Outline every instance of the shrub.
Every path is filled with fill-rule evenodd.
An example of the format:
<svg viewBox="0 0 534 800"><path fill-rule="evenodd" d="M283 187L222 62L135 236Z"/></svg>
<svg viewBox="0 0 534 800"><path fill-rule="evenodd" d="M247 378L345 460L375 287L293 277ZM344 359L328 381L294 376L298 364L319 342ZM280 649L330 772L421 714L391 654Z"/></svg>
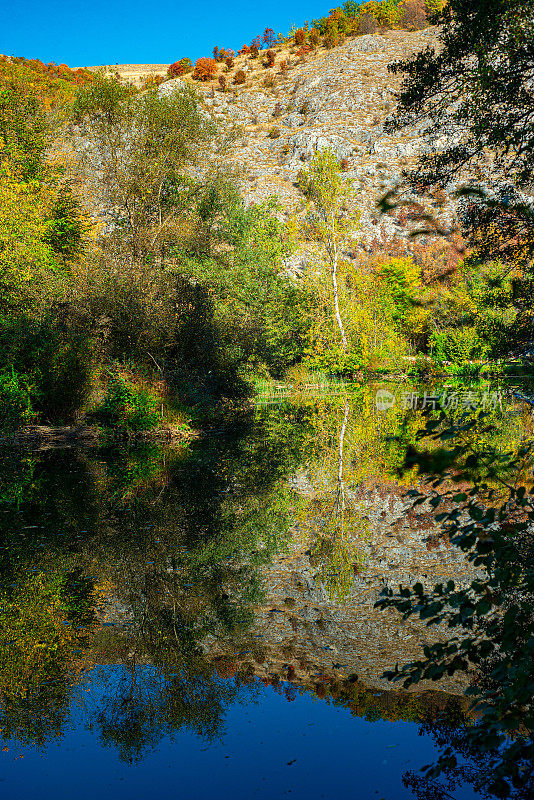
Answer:
<svg viewBox="0 0 534 800"><path fill-rule="evenodd" d="M196 80L203 81L203 82L211 80L215 75L217 71L217 62L211 58L202 57L196 61L194 71L192 77Z"/></svg>
<svg viewBox="0 0 534 800"><path fill-rule="evenodd" d="M324 44L326 48L331 49L339 44L339 36L333 31L329 30L324 38Z"/></svg>
<svg viewBox="0 0 534 800"><path fill-rule="evenodd" d="M236 72L236 73L234 77L234 84L239 85L241 85L245 83L246 79L246 73L241 69Z"/></svg>
<svg viewBox="0 0 534 800"><path fill-rule="evenodd" d="M280 62L280 72L283 73L287 72L288 66L288 61L286 60L284 60Z"/></svg>
<svg viewBox="0 0 534 800"><path fill-rule="evenodd" d="M419 30L425 27L427 23L426 6L425 0L405 0L399 7L400 19L400 23L403 28L410 30Z"/></svg>
<svg viewBox="0 0 534 800"><path fill-rule="evenodd" d="M320 39L321 39L319 31L315 28L313 28L309 34L308 39L310 45L315 48L316 47L320 44Z"/></svg>
<svg viewBox="0 0 534 800"><path fill-rule="evenodd" d="M301 60L305 60L306 55L310 52L311 52L311 49L309 45L305 45L301 47L296 51L296 56Z"/></svg>
<svg viewBox="0 0 534 800"><path fill-rule="evenodd" d="M356 34L361 35L375 34L378 30L379 26L375 18L369 13L363 13L357 20L356 29Z"/></svg>
<svg viewBox="0 0 534 800"><path fill-rule="evenodd" d="M348 159L344 158L340 160L340 167L341 171L345 172L348 170L349 164Z"/></svg>
<svg viewBox="0 0 534 800"><path fill-rule="evenodd" d="M5 373L12 372L13 366L17 374L27 375L32 387L31 396L34 410L53 422L64 423L76 418L89 393L93 368L94 348L94 329L87 314L81 312L72 304L57 304L38 320L23 315L0 322L0 370Z"/></svg>
<svg viewBox="0 0 534 800"><path fill-rule="evenodd" d="M182 62L178 61L169 65L167 72L168 78L175 78L180 77L183 73L183 67Z"/></svg>
<svg viewBox="0 0 534 800"><path fill-rule="evenodd" d="M185 57L175 62L168 67L167 74L169 78L174 78L179 77L192 71L193 67L192 63L190 59Z"/></svg>
<svg viewBox="0 0 534 800"><path fill-rule="evenodd" d="M271 49L269 49L266 54L266 66L269 67L273 67L275 63L276 56L274 51Z"/></svg>
<svg viewBox="0 0 534 800"><path fill-rule="evenodd" d="M276 42L276 36L273 29L269 28L266 28L263 33L261 39L264 46L269 48L273 46Z"/></svg>
<svg viewBox="0 0 534 800"><path fill-rule="evenodd" d="M29 389L26 376L18 375L13 369L9 372L0 372L0 429L5 432L11 432L27 424L34 416Z"/></svg>
<svg viewBox="0 0 534 800"><path fill-rule="evenodd" d="M268 88L269 88L273 87L274 83L275 77L272 72L270 72L264 76L263 85Z"/></svg>
<svg viewBox="0 0 534 800"><path fill-rule="evenodd" d="M227 81L225 76L224 75L220 75L218 79L219 85L221 89L221 91L225 92L227 87Z"/></svg>
<svg viewBox="0 0 534 800"><path fill-rule="evenodd" d="M261 39L260 35L257 35L252 41L250 46L252 52L252 50L256 50L256 54L261 48Z"/></svg>
<svg viewBox="0 0 534 800"><path fill-rule="evenodd" d="M238 52L238 55L246 55L250 54L250 48L249 46L245 44Z"/></svg>
<svg viewBox="0 0 534 800"><path fill-rule="evenodd" d="M250 57L254 59L258 57L260 47L254 42L253 42L250 47Z"/></svg>
<svg viewBox="0 0 534 800"><path fill-rule="evenodd" d="M301 47L306 42L307 34L305 30L301 28L295 31L294 35L294 39L295 45Z"/></svg>
<svg viewBox="0 0 534 800"><path fill-rule="evenodd" d="M429 21L434 22L437 17L442 13L445 5L445 0L426 0L425 5L426 15Z"/></svg>
<svg viewBox="0 0 534 800"><path fill-rule="evenodd" d="M182 66L183 70L183 74L187 74L192 72L193 70L193 65L191 60L187 57L183 57L179 62Z"/></svg>
<svg viewBox="0 0 534 800"><path fill-rule="evenodd" d="M157 399L147 391L139 388L125 377L120 371L114 370L110 375L107 393L100 410L99 414L109 426L131 431L144 431L155 427L158 422L158 408Z"/></svg>
<svg viewBox="0 0 534 800"><path fill-rule="evenodd" d="M434 358L438 361L449 361L455 364L464 364L472 360L483 358L487 355L487 346L480 337L475 327L471 326L463 326L465 327L454 329L450 328L437 332L433 332L430 341L432 348Z"/></svg>
<svg viewBox="0 0 534 800"><path fill-rule="evenodd" d="M225 63L228 70L231 70L234 66L234 58L231 56L227 56L225 59Z"/></svg>
<svg viewBox="0 0 534 800"><path fill-rule="evenodd" d="M271 139L279 138L281 134L280 128L276 127L273 127L268 134Z"/></svg>
<svg viewBox="0 0 534 800"><path fill-rule="evenodd" d="M213 47L213 58L218 62L223 62L228 58L232 58L235 56L235 52L229 48L228 50L223 48Z"/></svg>
<svg viewBox="0 0 534 800"><path fill-rule="evenodd" d="M163 83L165 79L163 76L153 74L149 74L146 78L143 84L142 89L147 90L147 89L156 88Z"/></svg>

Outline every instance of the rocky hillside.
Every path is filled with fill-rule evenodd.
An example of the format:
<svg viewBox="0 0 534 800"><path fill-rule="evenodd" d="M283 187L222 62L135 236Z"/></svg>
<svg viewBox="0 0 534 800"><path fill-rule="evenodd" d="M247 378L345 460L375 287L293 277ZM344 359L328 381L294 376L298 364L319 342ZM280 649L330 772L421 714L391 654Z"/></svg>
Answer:
<svg viewBox="0 0 534 800"><path fill-rule="evenodd" d="M241 86L228 82L228 91L221 91L217 79L207 83L194 83L204 95L206 105L219 120L238 123L242 130L233 159L245 169L244 194L250 201L261 201L272 195L277 195L288 213L293 212L303 199L296 182L299 172L317 149L329 147L335 151L356 191L356 202L362 213L362 239L364 243L403 233L403 229L393 217L378 220L375 212L377 199L400 181L402 170L414 161L419 149L416 132L385 136L383 123L394 108L399 79L388 71L388 64L424 48L436 41L436 28L430 28L416 32L392 30L382 35L368 35L348 39L343 45L330 49L322 48L305 56L291 60L286 50L278 50L274 69L265 68L261 53L258 59L236 59L235 68L245 70L246 82ZM169 92L184 79L175 79L162 84L160 92ZM282 62L287 60L287 68L279 70Z"/></svg>
<svg viewBox="0 0 534 800"><path fill-rule="evenodd" d="M243 192L248 200L258 202L276 194L288 215L296 210L303 199L297 184L298 173L318 149L329 147L335 151L356 191L356 204L361 211L362 243L370 246L375 241L405 234L404 229L394 217L377 218L376 202L386 191L400 183L402 169L413 163L420 147L416 131L385 135L383 123L394 109L399 78L388 71L388 64L436 43L437 28L427 28L420 31L390 30L380 34L348 38L342 45L329 49L322 47L304 55L294 47L282 45L273 48L276 57L273 67L266 66L266 51L260 51L258 59L238 55L231 70L220 64L212 80L201 82L192 79L191 75L166 81L158 90L167 94L184 82L192 83L204 97L206 107L220 122L237 125L239 134L232 160L244 170ZM117 65L105 67L125 80L139 85L149 76L163 76L167 65L152 65ZM244 72L244 84L235 83L240 69ZM219 85L222 76L226 82L225 90Z"/></svg>

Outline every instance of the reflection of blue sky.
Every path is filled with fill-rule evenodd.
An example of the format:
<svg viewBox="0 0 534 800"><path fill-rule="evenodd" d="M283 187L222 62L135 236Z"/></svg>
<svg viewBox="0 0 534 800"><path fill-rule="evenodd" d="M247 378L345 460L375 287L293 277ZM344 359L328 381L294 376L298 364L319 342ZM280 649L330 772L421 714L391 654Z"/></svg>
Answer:
<svg viewBox="0 0 534 800"><path fill-rule="evenodd" d="M0 752L0 795L3 800L74 800L94 800L98 798L127 798L131 800L177 800L181 798L232 798L287 798L361 800L414 798L412 793L401 785L401 775L407 769L415 769L435 758L435 751L429 738L418 735L419 726L414 723L368 722L343 709L305 695L288 702L269 687L257 686L258 702L234 704L227 710L224 739L210 745L188 731L179 731L172 741L167 736L137 764L130 766L120 761L115 750L100 746L97 732L89 732L84 724L89 708L100 706L103 684L95 680L84 687L92 689L85 703L72 705L72 725L60 743L49 745L43 754L29 748L17 749L7 742L9 753ZM453 793L457 800L471 800L475 795L469 789ZM114 667L117 679L124 667Z"/></svg>

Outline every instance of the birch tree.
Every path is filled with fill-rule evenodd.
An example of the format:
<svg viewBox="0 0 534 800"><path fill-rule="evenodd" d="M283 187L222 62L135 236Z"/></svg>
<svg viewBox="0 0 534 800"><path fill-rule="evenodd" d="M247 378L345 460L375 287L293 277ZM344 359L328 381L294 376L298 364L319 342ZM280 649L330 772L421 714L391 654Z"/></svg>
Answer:
<svg viewBox="0 0 534 800"><path fill-rule="evenodd" d="M338 282L340 260L344 251L349 245L354 231L358 226L358 219L348 214L348 202L353 193L350 183L343 180L340 167L334 154L328 148L317 152L311 162L309 170L303 174L304 189L309 201L309 205L303 227L305 238L314 240L318 246L318 267L330 284L331 308L339 334L341 347L345 354L349 350L345 324L340 309L340 296Z"/></svg>

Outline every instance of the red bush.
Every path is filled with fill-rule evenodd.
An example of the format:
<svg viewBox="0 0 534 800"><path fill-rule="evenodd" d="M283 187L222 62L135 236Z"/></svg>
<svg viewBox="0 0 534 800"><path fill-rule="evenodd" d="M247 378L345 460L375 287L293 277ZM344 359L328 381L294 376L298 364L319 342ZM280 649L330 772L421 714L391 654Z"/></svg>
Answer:
<svg viewBox="0 0 534 800"><path fill-rule="evenodd" d="M269 49L266 54L266 65L267 67L271 67L274 65L276 57L275 52L271 49Z"/></svg>
<svg viewBox="0 0 534 800"><path fill-rule="evenodd" d="M238 52L238 55L246 55L250 53L250 48L249 46L245 44Z"/></svg>
<svg viewBox="0 0 534 800"><path fill-rule="evenodd" d="M217 62L211 58L203 57L196 60L194 71L192 76L194 80L205 81L209 81L214 77L217 71Z"/></svg>
<svg viewBox="0 0 534 800"><path fill-rule="evenodd" d="M191 72L193 68L192 63L188 57L184 57L179 60L169 65L167 72L168 77L173 78L179 77L186 73Z"/></svg>
<svg viewBox="0 0 534 800"><path fill-rule="evenodd" d="M242 69L237 71L234 77L234 84L239 85L244 84L246 79L246 73Z"/></svg>
<svg viewBox="0 0 534 800"><path fill-rule="evenodd" d="M276 42L276 36L273 29L269 28L266 28L263 33L261 39L262 42L265 47L272 47Z"/></svg>
<svg viewBox="0 0 534 800"><path fill-rule="evenodd" d="M235 56L235 52L230 49L227 50L223 48L213 47L213 58L218 62L225 61L228 57L232 58Z"/></svg>
<svg viewBox="0 0 534 800"><path fill-rule="evenodd" d="M167 72L168 77L173 78L180 77L183 73L183 65L178 61L169 65Z"/></svg>

